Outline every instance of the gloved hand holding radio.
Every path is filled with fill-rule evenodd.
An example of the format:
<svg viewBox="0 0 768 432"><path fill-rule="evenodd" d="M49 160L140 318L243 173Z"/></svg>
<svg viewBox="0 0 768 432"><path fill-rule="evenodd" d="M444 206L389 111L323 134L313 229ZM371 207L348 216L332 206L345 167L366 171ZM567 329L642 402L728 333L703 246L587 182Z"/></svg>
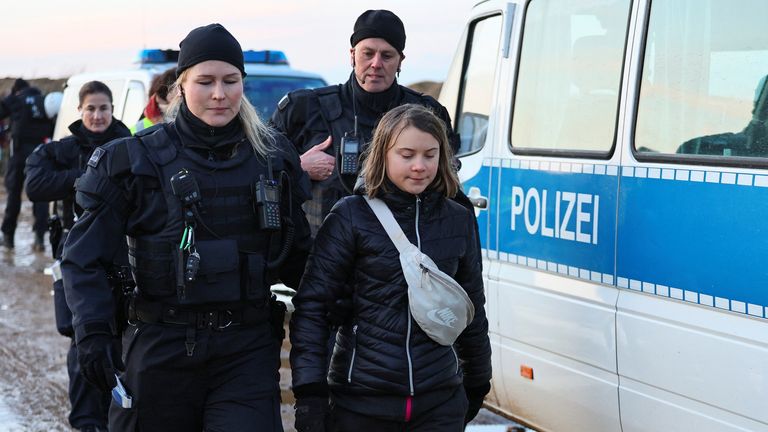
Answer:
<svg viewBox="0 0 768 432"><path fill-rule="evenodd" d="M81 373L88 382L101 390L108 393L116 384L115 374L120 370L124 370L124 366L122 362L120 353L119 340L114 338L110 333L92 333L84 338L76 344L78 359L81 369Z"/></svg>
<svg viewBox="0 0 768 432"><path fill-rule="evenodd" d="M468 401L468 407L467 412L465 415L465 425L467 424L475 418L483 404L484 398L489 392L491 387L490 383L485 383L487 384L476 387L466 387L464 388Z"/></svg>
<svg viewBox="0 0 768 432"><path fill-rule="evenodd" d="M326 140L312 147L300 156L302 170L306 171L311 179L315 181L321 181L327 179L333 172L336 160L334 156L328 154L324 151L332 144L332 138L330 135Z"/></svg>

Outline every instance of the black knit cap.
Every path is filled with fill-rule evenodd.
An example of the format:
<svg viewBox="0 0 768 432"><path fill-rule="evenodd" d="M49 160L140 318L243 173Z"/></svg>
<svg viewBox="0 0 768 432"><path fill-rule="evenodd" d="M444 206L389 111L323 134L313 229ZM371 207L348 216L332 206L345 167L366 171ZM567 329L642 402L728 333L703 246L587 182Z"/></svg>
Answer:
<svg viewBox="0 0 768 432"><path fill-rule="evenodd" d="M359 41L369 38L380 38L385 40L402 54L405 46L406 36L404 26L401 20L393 12L386 10L368 10L359 16L354 25L354 31L350 38L351 46L355 46Z"/></svg>
<svg viewBox="0 0 768 432"><path fill-rule="evenodd" d="M199 63L210 60L220 60L231 64L239 69L244 77L245 76L243 52L239 43L230 32L225 29L221 24L215 23L193 29L180 43L180 50L176 74L178 78L183 71Z"/></svg>

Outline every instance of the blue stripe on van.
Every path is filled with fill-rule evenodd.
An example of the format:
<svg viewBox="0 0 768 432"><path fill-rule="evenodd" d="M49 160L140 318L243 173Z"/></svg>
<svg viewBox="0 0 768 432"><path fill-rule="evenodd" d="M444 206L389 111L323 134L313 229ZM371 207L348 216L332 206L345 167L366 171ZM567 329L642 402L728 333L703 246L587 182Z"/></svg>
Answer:
<svg viewBox="0 0 768 432"><path fill-rule="evenodd" d="M651 173L637 172L637 168L625 167L622 172L619 205L619 224L617 258L617 284L621 287L639 290L765 318L765 307L768 303L768 226L768 193L763 176L667 169Z"/></svg>
<svg viewBox="0 0 768 432"><path fill-rule="evenodd" d="M768 290L764 286L768 280L768 176L668 168L622 167L619 178L617 166L551 162L487 159L478 175L464 183L465 190L474 185L490 198L490 210L477 212L483 246L490 258L601 283L742 313L768 319ZM555 219L554 200L560 191L560 218L566 217L562 192L580 193L585 198L599 196L597 243L543 235L541 216L545 215L544 226L554 230ZM593 225L584 221L582 215L580 231L583 239L593 239ZM582 213L595 214L592 203L582 201ZM572 213L564 234L577 231ZM512 231L514 189L517 193L515 227ZM527 197L531 189L527 214L520 196ZM619 227L616 232L617 198ZM621 195L615 197L620 181Z"/></svg>

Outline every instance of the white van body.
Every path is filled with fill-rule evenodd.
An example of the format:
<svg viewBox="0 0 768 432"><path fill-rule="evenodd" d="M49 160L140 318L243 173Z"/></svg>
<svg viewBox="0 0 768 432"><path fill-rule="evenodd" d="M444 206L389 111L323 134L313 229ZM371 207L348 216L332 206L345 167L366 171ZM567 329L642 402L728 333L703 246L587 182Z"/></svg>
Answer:
<svg viewBox="0 0 768 432"><path fill-rule="evenodd" d="M476 207L484 258L484 273L493 357L493 386L485 404L541 431L768 431L768 83L768 34L765 30L768 2L759 0L492 0L478 3L473 10L439 99L449 110L462 139L460 179Z"/></svg>
<svg viewBox="0 0 768 432"><path fill-rule="evenodd" d="M143 50L139 58L151 56L171 56L173 62L140 63L137 68L124 70L77 74L68 79L56 124L53 139L57 140L70 134L69 125L80 118L77 108L79 101L79 91L82 85L93 80L103 81L113 92L114 117L121 120L130 128L139 120L148 101L148 91L154 77L174 66L178 51L168 50ZM270 117L281 97L290 91L301 88L310 88L326 86L326 82L320 75L291 68L282 51L249 51L244 51L246 76L244 82L244 92L264 120Z"/></svg>

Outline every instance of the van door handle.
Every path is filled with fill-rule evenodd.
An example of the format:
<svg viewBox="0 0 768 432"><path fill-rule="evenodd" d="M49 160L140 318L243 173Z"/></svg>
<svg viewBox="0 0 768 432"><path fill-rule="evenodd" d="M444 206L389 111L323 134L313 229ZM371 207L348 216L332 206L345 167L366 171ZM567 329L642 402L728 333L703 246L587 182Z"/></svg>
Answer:
<svg viewBox="0 0 768 432"><path fill-rule="evenodd" d="M467 195L469 200L473 206L479 209L487 209L488 205L488 201L487 197L481 196L480 189L476 187L470 187L469 192Z"/></svg>

